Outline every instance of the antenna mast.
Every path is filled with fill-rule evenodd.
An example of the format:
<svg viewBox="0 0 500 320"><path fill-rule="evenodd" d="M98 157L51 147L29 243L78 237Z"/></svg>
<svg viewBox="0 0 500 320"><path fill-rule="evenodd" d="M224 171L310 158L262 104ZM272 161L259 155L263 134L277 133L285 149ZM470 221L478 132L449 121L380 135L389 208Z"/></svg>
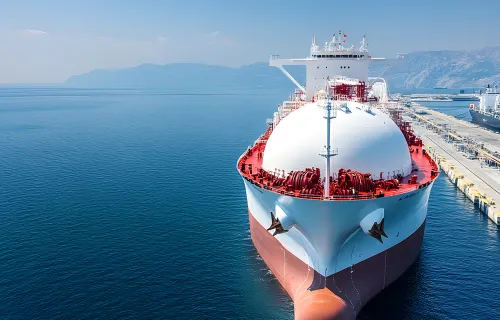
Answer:
<svg viewBox="0 0 500 320"><path fill-rule="evenodd" d="M325 151L322 153L320 155L326 158L326 166L324 188L324 196L325 198L329 197L330 193L331 159L330 158L338 154L338 149L332 149L331 146L330 141L331 119L336 118L336 110L330 101L329 78L327 78L326 91L325 97L326 101L324 106L325 114L324 118L325 118L327 122L326 135L326 142Z"/></svg>

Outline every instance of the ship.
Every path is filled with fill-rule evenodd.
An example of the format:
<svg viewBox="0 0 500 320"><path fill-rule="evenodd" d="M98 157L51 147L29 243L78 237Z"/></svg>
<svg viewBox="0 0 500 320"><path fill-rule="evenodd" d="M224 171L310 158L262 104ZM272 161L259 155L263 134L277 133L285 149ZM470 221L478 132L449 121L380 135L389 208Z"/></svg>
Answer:
<svg viewBox="0 0 500 320"><path fill-rule="evenodd" d="M433 183L440 172L436 164L397 108L385 113L375 106L378 102L369 102L368 94L371 90L368 75L369 64L384 62L384 58L371 58L364 37L359 48L345 46L345 35L339 33L323 45L318 45L313 36L309 57L301 59L283 59L276 55L271 56L269 65L279 68L297 87L294 94L280 105L263 127L262 134L245 150L237 161L237 169L244 183L248 207L249 226L253 244L270 270L293 301L295 319L355 319L362 307L372 298L403 274L418 258L423 240L429 196ZM303 87L284 67L290 65L306 65L306 83Z"/></svg>
<svg viewBox="0 0 500 320"><path fill-rule="evenodd" d="M479 101L479 99L476 95L472 94L473 95L459 94L453 94L455 95L451 95L451 100L454 101Z"/></svg>
<svg viewBox="0 0 500 320"><path fill-rule="evenodd" d="M493 129L497 131L500 130L500 92L498 92L497 86L492 87L489 84L485 89L485 93L480 93L479 98L479 102L477 106L474 104L470 104L470 113L472 118L472 122L478 124L487 128Z"/></svg>
<svg viewBox="0 0 500 320"><path fill-rule="evenodd" d="M442 96L418 95L412 95L410 99L411 102L449 102L453 101L450 97L446 96Z"/></svg>

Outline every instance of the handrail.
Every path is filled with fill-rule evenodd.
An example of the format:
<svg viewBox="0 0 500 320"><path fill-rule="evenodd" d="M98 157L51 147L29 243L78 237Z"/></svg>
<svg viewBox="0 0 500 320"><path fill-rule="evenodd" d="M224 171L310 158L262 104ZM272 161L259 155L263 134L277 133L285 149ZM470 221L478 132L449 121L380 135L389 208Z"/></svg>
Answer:
<svg viewBox="0 0 500 320"><path fill-rule="evenodd" d="M270 187L259 183L246 176L243 176L247 181L263 189L271 191L277 193L297 198L319 200L368 200L377 198L382 197L377 194L365 194L343 195L334 195L326 197L322 195L306 194L296 193L292 191L279 190L278 188ZM432 180L426 182L421 184L415 184L415 190L421 189L426 187L431 184L435 177L432 177Z"/></svg>

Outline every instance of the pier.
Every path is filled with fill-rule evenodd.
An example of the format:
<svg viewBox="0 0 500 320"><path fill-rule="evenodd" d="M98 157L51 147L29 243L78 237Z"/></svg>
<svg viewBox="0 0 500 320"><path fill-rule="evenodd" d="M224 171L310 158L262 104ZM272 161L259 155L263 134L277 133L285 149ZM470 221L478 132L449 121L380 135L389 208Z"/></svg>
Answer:
<svg viewBox="0 0 500 320"><path fill-rule="evenodd" d="M496 224L500 226L500 134L481 127L472 123L442 113L423 106L419 105L411 108L404 108L404 119L411 122L416 135L421 138L426 147L426 149L453 183L485 214Z"/></svg>

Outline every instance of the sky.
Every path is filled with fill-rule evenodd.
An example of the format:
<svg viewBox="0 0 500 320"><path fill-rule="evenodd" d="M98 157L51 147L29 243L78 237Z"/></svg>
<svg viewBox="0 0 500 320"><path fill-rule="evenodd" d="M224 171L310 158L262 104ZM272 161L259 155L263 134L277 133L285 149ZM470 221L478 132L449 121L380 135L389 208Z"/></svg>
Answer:
<svg viewBox="0 0 500 320"><path fill-rule="evenodd" d="M305 1L251 0L192 0L186 1L150 0L0 0L0 83L62 83L70 76L98 69L128 68L145 63L163 64L181 62L203 63L235 67L268 60L271 54L279 54L283 57L299 58L308 56L311 38L314 34L320 43L331 40L332 35L340 30L348 35L348 42L358 46L362 36L366 35L372 56L392 57L399 53L432 50L473 50L481 47L500 45L500 24L497 17L500 10L500 0L467 1L457 0L380 0L376 1L354 0Z"/></svg>

